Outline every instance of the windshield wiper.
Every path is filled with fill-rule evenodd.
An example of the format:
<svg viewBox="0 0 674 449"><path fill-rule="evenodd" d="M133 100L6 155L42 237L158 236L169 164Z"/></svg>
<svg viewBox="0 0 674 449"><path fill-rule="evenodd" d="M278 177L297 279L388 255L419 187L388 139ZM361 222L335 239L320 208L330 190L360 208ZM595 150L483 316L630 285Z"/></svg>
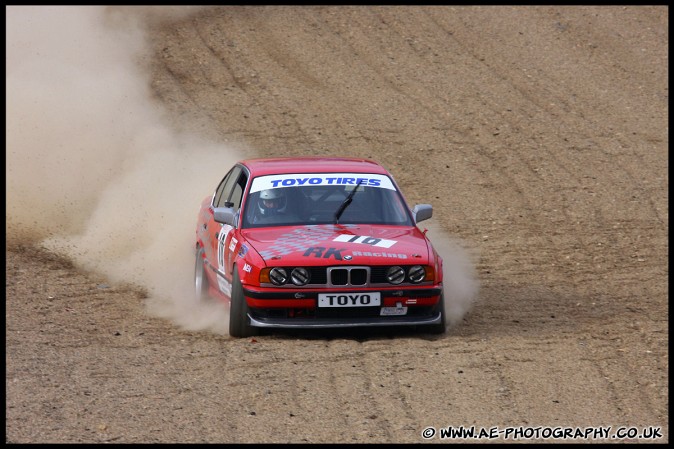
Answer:
<svg viewBox="0 0 674 449"><path fill-rule="evenodd" d="M344 211L351 203L356 192L358 188L364 180L360 179L353 190L349 194L345 199L336 212L334 216L334 224L338 224L339 219Z"/></svg>

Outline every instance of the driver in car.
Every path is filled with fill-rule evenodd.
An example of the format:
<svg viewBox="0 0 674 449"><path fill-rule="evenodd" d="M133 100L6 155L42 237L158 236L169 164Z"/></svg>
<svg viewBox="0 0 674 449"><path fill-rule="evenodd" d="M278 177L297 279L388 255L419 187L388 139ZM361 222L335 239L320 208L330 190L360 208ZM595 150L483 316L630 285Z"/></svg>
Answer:
<svg viewBox="0 0 674 449"><path fill-rule="evenodd" d="M258 213L254 222L257 222L263 219L284 214L287 206L287 200L283 189L268 189L260 191L257 208L258 209Z"/></svg>

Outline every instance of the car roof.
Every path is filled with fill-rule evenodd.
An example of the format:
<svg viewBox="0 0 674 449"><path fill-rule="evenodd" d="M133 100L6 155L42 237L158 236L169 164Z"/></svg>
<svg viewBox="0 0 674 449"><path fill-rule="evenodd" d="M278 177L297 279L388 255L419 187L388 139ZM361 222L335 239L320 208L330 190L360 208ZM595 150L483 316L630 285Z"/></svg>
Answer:
<svg viewBox="0 0 674 449"><path fill-rule="evenodd" d="M247 167L253 177L263 175L293 173L321 173L342 172L365 173L383 174L388 175L388 171L378 163L374 161L360 158L342 157L303 156L298 157L258 158L241 160L239 163Z"/></svg>

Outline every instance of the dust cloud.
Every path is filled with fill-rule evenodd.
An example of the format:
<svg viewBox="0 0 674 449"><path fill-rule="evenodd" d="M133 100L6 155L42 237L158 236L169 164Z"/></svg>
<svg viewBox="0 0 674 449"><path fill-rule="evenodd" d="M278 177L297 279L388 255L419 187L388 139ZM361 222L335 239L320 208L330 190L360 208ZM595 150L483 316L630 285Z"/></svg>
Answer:
<svg viewBox="0 0 674 449"><path fill-rule="evenodd" d="M139 62L148 50L145 33L147 24L180 19L195 11L194 7L7 6L7 55L6 238L8 244L36 243L70 258L79 267L102 274L112 282L138 285L148 293L148 312L170 319L186 329L227 333L226 308L219 304L196 304L193 292L194 236L198 207L244 150L231 148L174 131L163 118L161 107L151 100L149 77Z"/></svg>
<svg viewBox="0 0 674 449"><path fill-rule="evenodd" d="M478 256L476 249L466 247L466 243L445 233L436 221L433 220L419 224L420 229L428 229L427 235L443 260L443 275L445 310L447 314L447 327L457 327L464 317L473 307L478 297L479 283L474 267Z"/></svg>

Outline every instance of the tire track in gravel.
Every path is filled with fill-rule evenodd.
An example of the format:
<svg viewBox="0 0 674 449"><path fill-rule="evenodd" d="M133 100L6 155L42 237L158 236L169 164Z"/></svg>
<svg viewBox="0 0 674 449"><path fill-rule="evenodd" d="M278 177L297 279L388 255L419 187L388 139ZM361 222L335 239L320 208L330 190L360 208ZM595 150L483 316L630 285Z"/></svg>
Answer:
<svg viewBox="0 0 674 449"><path fill-rule="evenodd" d="M592 105L591 96L597 91L593 89L584 91L578 88L587 89L587 85L574 86L569 81L563 77L564 72L539 72L533 81L519 87L514 85L518 90L524 94L529 101L534 101L538 109L546 112L552 119L561 120L562 125L559 129L577 130L582 128L586 131L581 134L581 138L586 140L597 134L608 137L614 135L616 131L610 128L611 124L606 125L606 118L602 111L594 111L582 105ZM563 157L567 153L547 149L548 153L546 159L553 160L562 157L558 166L559 170L565 170L568 175L573 176L574 172L582 173L584 169L590 172L586 176L591 174L594 167L591 163L581 163L574 166L571 159ZM600 75L596 75L597 83L605 91L621 92L619 88L609 89L612 84L624 83L617 78L606 75L615 72L603 71L597 71ZM631 160L623 164L619 163L619 168L630 177L634 184L639 185L636 180L625 167L634 165ZM635 147L635 142L628 142L628 144L622 144L623 137L618 133L616 137L620 146L628 150ZM567 49L561 48L554 40L549 45L554 45L559 50L549 54L573 54ZM569 85L573 86L570 95L574 100L574 109L570 108L568 103L569 91L561 89ZM615 146L610 139L599 147L604 151ZM474 43L485 42L469 35L464 37L464 41ZM494 55L486 58L495 62L498 69L500 59ZM559 105L563 105L562 109L572 114L559 115L557 111ZM522 55L522 65L531 64L526 55ZM611 99L605 99L603 103L609 106ZM631 156L638 157L635 150L631 150ZM536 98L546 99L545 103L541 101L536 103ZM569 133L567 137L573 141L573 134ZM576 176L576 181L581 185L580 178ZM535 97L524 92L536 93ZM590 122L583 115L588 113ZM499 67L498 72L505 73L503 69ZM659 214L654 206L652 211ZM544 91L544 95L540 95L540 91ZM580 113L579 119L574 118ZM560 31L556 34L564 35ZM472 50L473 54L479 50ZM618 182L611 182L612 186ZM480 54L485 53L484 48ZM593 67L590 63L586 65ZM573 171L569 168L573 166ZM593 121L592 117L596 117Z"/></svg>
<svg viewBox="0 0 674 449"><path fill-rule="evenodd" d="M568 91L562 91L554 87L560 85L557 79L546 76L545 72L536 77L533 86L529 80L525 85L515 79L508 79L506 73L513 73L499 65L500 58L496 55L489 55L483 50L476 50L472 48L475 43L485 42L467 33L465 27L461 31L462 39L462 46L476 59L482 61L497 78L509 84L533 105L535 110L545 113L550 119L562 121L561 129L586 129L586 138L595 134L597 129L606 128L601 123L596 121L588 123L576 120L572 123L567 120L573 119L573 114L560 115L558 111L561 104L561 109L571 111L570 106L567 99L569 95ZM572 165L572 159L564 157L565 151L561 151L542 144L540 149L546 152L545 160L557 161L557 166L555 172L564 172L571 179L575 179L576 184L583 185L583 179L590 178L595 169L592 164ZM505 122L512 124L512 120L507 115L499 114L499 110L491 108L499 119L492 122L497 123ZM458 33L444 29L445 25L434 22L454 38ZM637 184L636 180L625 168L624 163L618 166ZM574 106L575 110L581 103L587 103L587 101L580 101ZM603 133L608 136L610 131L606 129ZM620 145L626 148L631 148L631 145ZM567 135L570 139L575 140L573 135ZM612 146L609 142L602 147ZM498 83L489 83L491 87ZM576 97L576 93L572 93L572 98ZM533 120L535 116L530 116L529 120ZM656 208L652 205L653 210L657 213ZM545 103L537 99L545 99ZM541 90L546 94L540 95ZM530 172L534 171L529 165ZM525 112L529 116L532 112ZM492 141L489 146L496 143ZM510 89L502 89L506 92ZM518 104L517 100L512 102ZM576 110L575 115L580 111Z"/></svg>
<svg viewBox="0 0 674 449"><path fill-rule="evenodd" d="M373 379L372 374L368 369L367 362L369 355L366 342L337 339L329 342L329 353L335 361L330 369L331 375L331 384L346 421L346 427L352 429L351 439L346 441L352 443L366 443L374 441L396 441L392 437L391 431L385 417L386 413L382 410L376 398L378 393L373 390ZM348 358L343 356L349 354Z"/></svg>

